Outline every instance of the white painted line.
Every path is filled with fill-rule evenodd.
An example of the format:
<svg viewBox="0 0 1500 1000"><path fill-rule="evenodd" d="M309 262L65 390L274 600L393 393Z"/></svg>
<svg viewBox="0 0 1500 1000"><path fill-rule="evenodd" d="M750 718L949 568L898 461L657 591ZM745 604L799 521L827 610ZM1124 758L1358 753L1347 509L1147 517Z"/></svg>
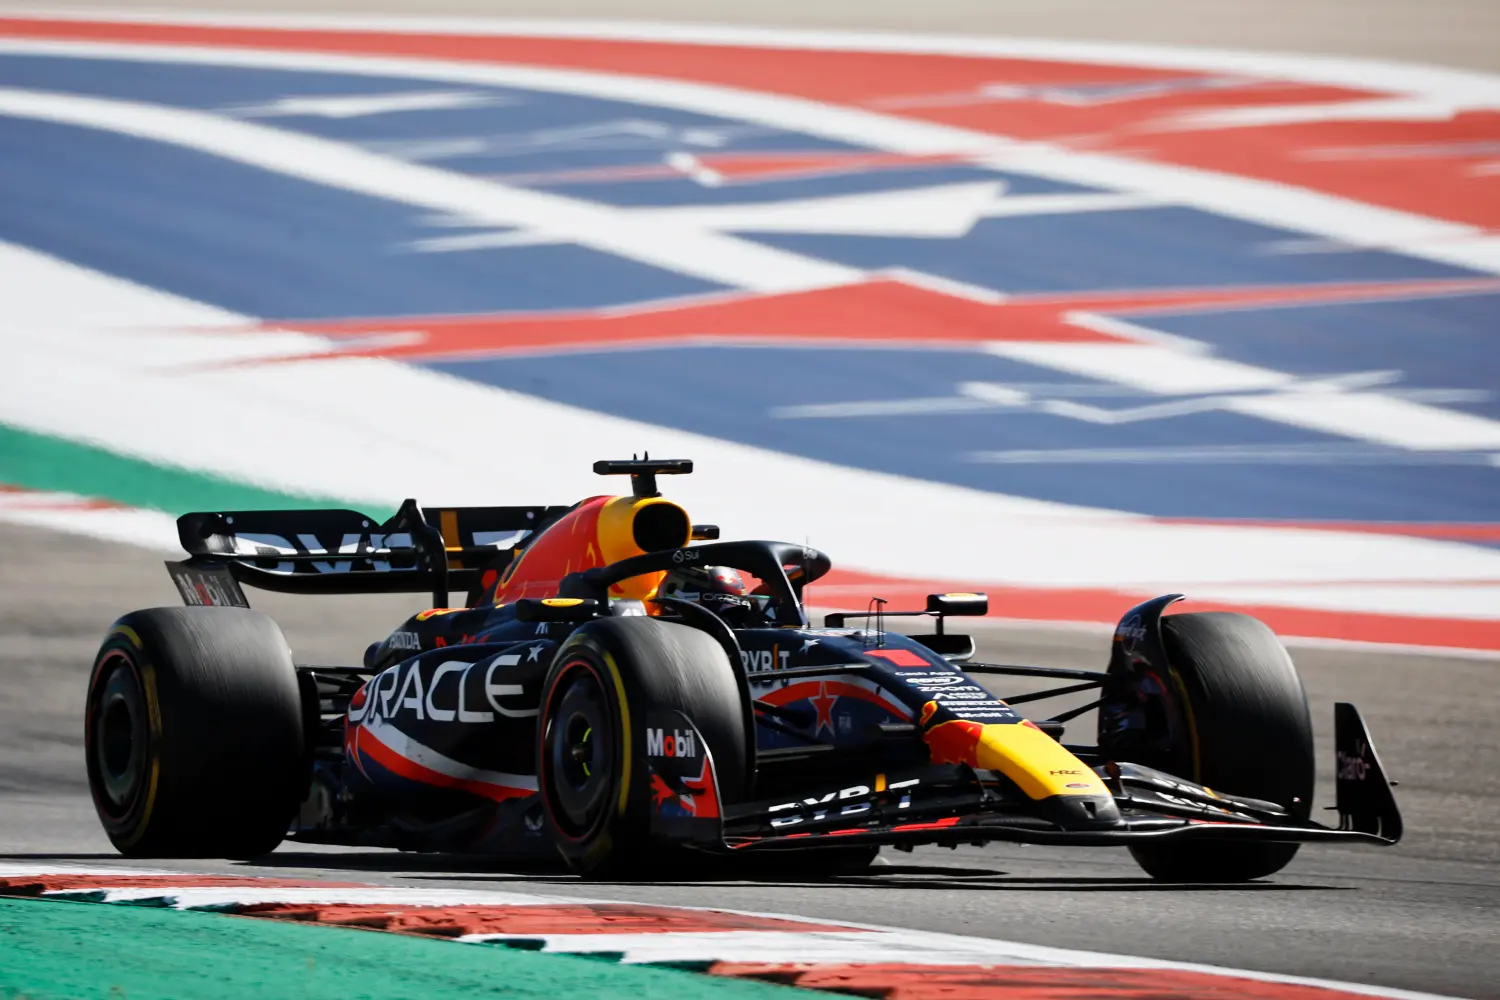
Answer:
<svg viewBox="0 0 1500 1000"><path fill-rule="evenodd" d="M1295 392L1227 399L1225 409L1319 432L1415 450L1465 450L1500 449L1500 421L1374 393L1348 392Z"/></svg>
<svg viewBox="0 0 1500 1000"><path fill-rule="evenodd" d="M1485 465L1486 455L1445 450L1430 452L1395 451L1379 446L1336 443L1310 444L1232 444L1054 448L1050 449L1009 449L970 452L963 456L965 461L995 464L1097 464L1104 465L1150 463L1166 466L1207 465L1321 465L1392 466ZM1060 402L1049 405L1048 412L1093 420L1102 424L1124 424L1133 420L1205 412L1216 407L1182 404L1164 404L1160 407L1139 407L1112 418L1079 407L1065 408Z"/></svg>
<svg viewBox="0 0 1500 1000"><path fill-rule="evenodd" d="M1346 582L1335 585L1215 586L1201 589L1196 596L1202 599L1242 605L1299 605L1332 612L1343 611L1360 613L1417 616L1454 620L1487 621L1495 619L1494 609L1500 606L1500 581L1476 582L1448 586L1437 582L1404 585L1398 582L1364 585Z"/></svg>
<svg viewBox="0 0 1500 1000"><path fill-rule="evenodd" d="M1004 182L999 180L802 200L642 210L636 214L670 224L726 232L822 234L954 239L962 237L987 215L991 207L1004 203Z"/></svg>
<svg viewBox="0 0 1500 1000"><path fill-rule="evenodd" d="M181 910L217 910L266 905L311 906L350 905L434 907L457 906L553 906L605 901L524 893L465 890L414 889L399 887L321 887L311 882L305 887L255 887L253 878L247 878L245 887L167 887L133 886L67 889L46 893L44 897L64 898L91 893L100 893L106 903L129 903L161 899L171 908Z"/></svg>
<svg viewBox="0 0 1500 1000"><path fill-rule="evenodd" d="M817 234L956 239L965 236L983 219L1134 210L1163 206L1162 200L1134 194L1005 195L1003 181L983 182L791 201L636 210L638 216L722 232Z"/></svg>
<svg viewBox="0 0 1500 1000"><path fill-rule="evenodd" d="M1153 195L1134 193L1103 193L1099 194L1019 195L996 200L983 211L986 218L1008 218L1012 217L1120 211L1164 207L1173 204L1169 200Z"/></svg>
<svg viewBox="0 0 1500 1000"><path fill-rule="evenodd" d="M1305 648L1327 649L1383 655L1399 655L1412 654L1431 657L1469 660L1500 661L1500 651L1402 643L1390 643L1361 640L1278 634L1278 639L1290 649ZM967 621L964 626L967 631L987 632L1045 629L1073 633L1083 633L1104 637L1112 634L1116 627L1114 622L1020 619L994 616ZM819 609L819 614L835 609Z"/></svg>
<svg viewBox="0 0 1500 1000"><path fill-rule="evenodd" d="M926 415L992 411L1001 404L980 398L955 397L923 397L889 401L882 400L803 404L775 407L768 414L775 419L826 419L913 415Z"/></svg>
<svg viewBox="0 0 1500 1000"><path fill-rule="evenodd" d="M1500 652L1492 649L1477 649L1423 645L1412 643L1388 643L1362 640L1278 635L1285 646L1292 650L1299 648L1322 649L1391 655L1417 655L1427 657L1500 662Z"/></svg>
<svg viewBox="0 0 1500 1000"><path fill-rule="evenodd" d="M497 94L466 91L409 91L387 94L366 94L345 96L286 97L265 104L238 106L225 109L225 113L239 117L321 117L333 119L345 119L403 112L464 109L510 104L515 100Z"/></svg>
<svg viewBox="0 0 1500 1000"><path fill-rule="evenodd" d="M113 876L179 876L195 874L175 870L148 868L71 865L64 863L23 863L0 859L0 878L11 878L50 875L82 875L108 877Z"/></svg>
<svg viewBox="0 0 1500 1000"><path fill-rule="evenodd" d="M890 930L850 930L840 932L822 930L782 931L673 932L633 934L476 934L457 938L466 942L545 942L542 952L554 954L620 953L622 963L713 962L852 964L898 963L919 965L1030 966L1080 963L1042 962L1032 955L1011 950L1008 942L912 935Z"/></svg>
<svg viewBox="0 0 1500 1000"><path fill-rule="evenodd" d="M412 250L424 253L440 253L561 244L567 241L559 235L519 231L507 232L492 232L455 236L430 238L413 241L409 245ZM419 343L421 335L417 334L413 336ZM344 340L346 348L350 341Z"/></svg>
<svg viewBox="0 0 1500 1000"><path fill-rule="evenodd" d="M1378 393L1346 389L1336 379L1300 380L1288 374L1206 355L1196 355L1160 347L1126 344L1016 343L996 342L984 347L991 354L1158 394L1198 396L1181 406L1140 413L1137 419L1183 415L1205 409L1220 409L1337 436L1405 449L1462 451L1500 448L1500 421ZM1053 403L1051 412L1086 420L1091 408L1072 402ZM1101 422L1120 422L1109 418L1110 411L1101 411Z"/></svg>
<svg viewBox="0 0 1500 1000"><path fill-rule="evenodd" d="M1142 131L1216 130L1354 121L1375 121L1420 122L1449 120L1460 110L1479 110L1473 105L1460 109L1451 104L1427 99L1391 98L1347 101L1337 103L1254 106L1185 112L1160 119L1143 127Z"/></svg>
<svg viewBox="0 0 1500 1000"><path fill-rule="evenodd" d="M68 494L50 494L53 503L44 504L34 499L37 494L0 492L0 521L77 534L168 553L182 553L173 517L157 511L123 507L88 507L86 499Z"/></svg>
<svg viewBox="0 0 1500 1000"><path fill-rule="evenodd" d="M166 143L330 187L443 212L461 214L489 224L527 227L603 251L721 284L761 291L786 291L819 288L861 279L861 271L687 226L676 227L591 202L517 188L375 154L352 145L187 109L48 92L0 88L0 116L21 117L100 130Z"/></svg>
<svg viewBox="0 0 1500 1000"><path fill-rule="evenodd" d="M996 356L1066 372L1155 394L1227 392L1276 388L1293 380L1293 375L1205 355L1193 355L1161 347L1132 344L1102 344L993 342L985 345L985 351Z"/></svg>
<svg viewBox="0 0 1500 1000"><path fill-rule="evenodd" d="M182 555L173 518L166 514L147 510L113 510L49 511L0 508L0 520L37 528L84 535L122 544L126 544L161 552Z"/></svg>

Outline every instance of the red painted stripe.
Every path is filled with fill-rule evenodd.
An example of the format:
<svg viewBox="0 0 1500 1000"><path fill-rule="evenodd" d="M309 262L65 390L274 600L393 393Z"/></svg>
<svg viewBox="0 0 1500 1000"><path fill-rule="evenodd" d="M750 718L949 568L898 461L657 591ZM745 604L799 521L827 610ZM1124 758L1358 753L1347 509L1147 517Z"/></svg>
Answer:
<svg viewBox="0 0 1500 1000"><path fill-rule="evenodd" d="M0 33L19 37L316 51L548 66L682 79L859 105L894 95L981 87L1002 78L1009 83L1097 83L1099 66L1016 59L782 49L684 43L397 33L64 21L22 17L0 18ZM1108 67L1111 82L1179 78L1198 74L1142 68ZM1324 95L1348 96L1350 92L1322 88Z"/></svg>
<svg viewBox="0 0 1500 1000"><path fill-rule="evenodd" d="M1298 1000L1368 1000L1368 995L1317 986L1273 982L1230 975L1167 969L1085 968L1014 965L989 967L888 964L859 965L718 963L709 966L709 974L768 981L796 987L885 1000L1060 1000Z"/></svg>
<svg viewBox="0 0 1500 1000"><path fill-rule="evenodd" d="M21 502L6 502L3 507L8 510L120 510L129 509L125 505L106 499L79 496L0 483L0 496L19 497Z"/></svg>
<svg viewBox="0 0 1500 1000"><path fill-rule="evenodd" d="M7 511L45 511L70 512L100 510L122 510L127 509L124 505L105 500L80 498L76 500L53 501L29 500L18 502L5 502L0 508Z"/></svg>
<svg viewBox="0 0 1500 1000"><path fill-rule="evenodd" d="M50 892L120 889L158 888L165 889L234 888L362 888L364 884L297 879L212 875L54 874L0 877L0 896L36 896Z"/></svg>
<svg viewBox="0 0 1500 1000"><path fill-rule="evenodd" d="M278 364L331 356L376 356L402 360L578 350L615 350L691 339L739 342L928 343L936 345L1010 341L1117 343L1122 339L1065 323L1064 314L1074 310L1073 299L1050 297L1039 305L1020 298L1004 302L982 302L894 280L873 279L855 284L780 294L736 293L648 303L629 308L578 312L499 314L438 317L405 317L324 321L277 321L274 330L289 328L355 341L347 351L336 346L318 354L277 358ZM1252 289L1233 294L1216 290L1193 294L1164 292L1154 295L1104 296L1112 302L1201 302L1251 298L1258 302L1268 291ZM380 333L420 334L391 344L370 344ZM1100 300L1100 296L1077 297L1083 308ZM1296 289L1285 294L1316 295L1316 291ZM1355 286L1341 286L1340 300Z"/></svg>
<svg viewBox="0 0 1500 1000"><path fill-rule="evenodd" d="M807 590L811 605L862 611L872 595L890 600L892 610L924 607L926 594L956 591L989 593L991 617L1036 621L1114 623L1132 606L1157 594L1086 588L1042 589L975 584L971 582L906 580L837 569ZM1193 600L1189 610L1233 610L1256 615L1280 635L1500 651L1500 621L1350 612Z"/></svg>
<svg viewBox="0 0 1500 1000"><path fill-rule="evenodd" d="M1011 296L1001 301L981 301L896 280L874 278L854 284L781 294L717 294L643 303L629 308L574 312L413 316L311 321L283 320L257 329L279 332L290 327L354 343L309 354L277 357L278 364L338 356L374 356L409 360L514 354L612 350L704 340L739 342L953 344L1002 341L1119 343L1124 339L1088 329L1075 320L1083 313L1121 316L1278 307L1298 304L1371 302L1500 292L1500 279L1471 279L1111 291Z"/></svg>
<svg viewBox="0 0 1500 1000"><path fill-rule="evenodd" d="M1493 155L1402 155L1402 148L1478 148L1500 141L1500 112L1468 110L1437 121L1327 121L1246 129L1194 130L1132 138L1151 157L1187 165L1286 182L1301 187L1332 192L1361 201L1391 205L1430 216L1466 222L1486 228L1500 227L1500 200L1495 194L1497 179L1483 168L1500 158ZM1122 135L1121 144L1132 144Z"/></svg>
<svg viewBox="0 0 1500 1000"><path fill-rule="evenodd" d="M462 791L497 801L536 794L531 790L451 776L424 766L403 756L382 742L363 726L355 728L355 746L357 751L399 777L436 787Z"/></svg>
<svg viewBox="0 0 1500 1000"><path fill-rule="evenodd" d="M421 906L344 904L313 906L293 904L254 905L237 910L243 915L371 928L385 931L451 937L479 934L522 935L683 933L752 931L807 932L849 932L847 927L724 912L627 903L544 905Z"/></svg>

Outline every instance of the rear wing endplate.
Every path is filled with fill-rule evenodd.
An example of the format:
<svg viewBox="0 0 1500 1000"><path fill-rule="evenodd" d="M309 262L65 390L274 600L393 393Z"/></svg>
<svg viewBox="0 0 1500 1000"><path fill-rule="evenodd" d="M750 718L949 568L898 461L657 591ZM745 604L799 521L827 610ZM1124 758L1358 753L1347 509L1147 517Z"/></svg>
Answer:
<svg viewBox="0 0 1500 1000"><path fill-rule="evenodd" d="M249 607L241 585L270 591L311 595L330 594L431 593L434 607L448 604L450 590L477 591L484 571L503 564L540 529L570 508L554 506L421 508L410 498L385 522L348 509L196 512L178 518L179 541L191 558L166 565L186 604Z"/></svg>

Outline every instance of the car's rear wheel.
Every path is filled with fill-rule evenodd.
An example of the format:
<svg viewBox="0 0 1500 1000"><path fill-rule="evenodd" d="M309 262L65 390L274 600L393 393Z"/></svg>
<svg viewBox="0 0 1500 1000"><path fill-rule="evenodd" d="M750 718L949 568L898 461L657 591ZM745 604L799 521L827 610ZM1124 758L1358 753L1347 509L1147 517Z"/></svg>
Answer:
<svg viewBox="0 0 1500 1000"><path fill-rule="evenodd" d="M267 853L280 843L308 782L301 698L290 652L278 626L266 615L240 608L186 607L136 611L116 622L96 655L85 707L86 765L96 810L110 840L121 853L135 857L245 858Z"/></svg>
<svg viewBox="0 0 1500 1000"><path fill-rule="evenodd" d="M574 870L607 877L640 871L644 862L661 860L661 851L650 838L652 789L645 762L646 717L653 710L674 710L690 720L708 746L720 797L731 802L743 795L750 771L739 681L721 645L699 630L646 617L602 618L578 628L558 651L544 684L538 731L538 784L545 820L563 858Z"/></svg>
<svg viewBox="0 0 1500 1000"><path fill-rule="evenodd" d="M1298 822L1310 817L1314 785L1314 759L1311 723L1304 691L1293 662L1273 632L1259 620L1243 614L1204 611L1161 618L1162 641L1167 660L1165 677L1152 677L1153 711L1166 721L1170 740L1140 762L1193 780L1218 791L1276 802ZM1153 878L1177 882L1242 882L1271 875L1289 864L1299 847L1293 843L1251 843L1202 840L1131 847L1132 856Z"/></svg>

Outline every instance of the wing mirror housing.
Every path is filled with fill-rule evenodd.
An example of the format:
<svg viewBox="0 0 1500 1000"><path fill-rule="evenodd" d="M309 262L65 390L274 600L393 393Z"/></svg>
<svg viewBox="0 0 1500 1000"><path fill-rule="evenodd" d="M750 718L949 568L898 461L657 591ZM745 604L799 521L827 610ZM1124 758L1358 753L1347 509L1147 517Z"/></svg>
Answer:
<svg viewBox="0 0 1500 1000"><path fill-rule="evenodd" d="M947 616L983 616L988 614L989 608L987 593L947 593L945 594L931 594L927 596L926 613Z"/></svg>

